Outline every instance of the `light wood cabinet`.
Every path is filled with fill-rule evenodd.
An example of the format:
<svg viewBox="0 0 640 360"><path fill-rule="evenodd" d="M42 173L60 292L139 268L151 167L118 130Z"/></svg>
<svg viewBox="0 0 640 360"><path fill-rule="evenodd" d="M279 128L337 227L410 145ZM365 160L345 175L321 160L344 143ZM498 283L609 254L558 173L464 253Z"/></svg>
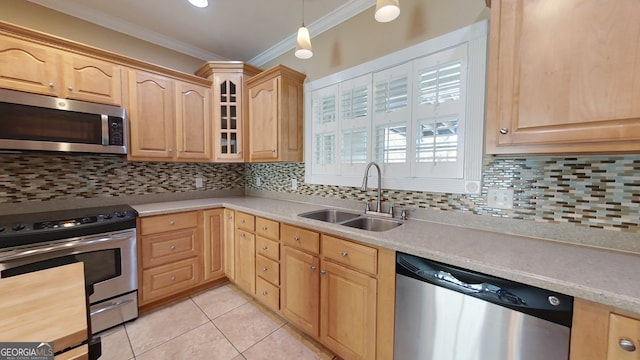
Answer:
<svg viewBox="0 0 640 360"><path fill-rule="evenodd" d="M157 74L141 71L131 71L129 75L129 115L131 146L128 160L164 161L195 161L208 162L211 158L210 91L207 87L177 80Z"/></svg>
<svg viewBox="0 0 640 360"><path fill-rule="evenodd" d="M224 209L224 270L225 274L229 280L235 282L235 211L230 209Z"/></svg>
<svg viewBox="0 0 640 360"><path fill-rule="evenodd" d="M640 7L636 0L604 1L504 0L492 2L491 19L486 140L487 154L634 151L640 150L640 101L640 86L635 79L640 75L640 61L637 55L640 45L637 38L640 33Z"/></svg>
<svg viewBox="0 0 640 360"><path fill-rule="evenodd" d="M570 360L640 360L640 314L619 311L612 307L577 298L574 301L574 311L571 337Z"/></svg>
<svg viewBox="0 0 640 360"><path fill-rule="evenodd" d="M0 35L0 87L4 88L65 98L120 106L122 102L122 78L123 68L119 65L79 54L69 53L48 46L3 35Z"/></svg>
<svg viewBox="0 0 640 360"><path fill-rule="evenodd" d="M240 212L236 212L235 253L235 281L237 285L247 292L252 295L256 295L255 259L256 255L255 246L255 236L254 232L255 216Z"/></svg>
<svg viewBox="0 0 640 360"><path fill-rule="evenodd" d="M281 312L290 322L303 331L315 337L319 337L320 311L320 300L319 296L320 290L320 262L318 257L288 246L283 246L282 267L282 277Z"/></svg>
<svg viewBox="0 0 640 360"><path fill-rule="evenodd" d="M204 281L222 278L225 273L225 269L223 265L223 261L225 252L225 244L223 239L224 235L224 226L225 222L223 209L204 210Z"/></svg>
<svg viewBox="0 0 640 360"><path fill-rule="evenodd" d="M249 156L247 160L251 162L303 161L303 83L305 75L284 66L278 65L253 77L246 82L248 90L249 131Z"/></svg>
<svg viewBox="0 0 640 360"><path fill-rule="evenodd" d="M139 298L140 305L144 305L167 298L173 295L199 285L203 279L202 252L203 245L202 226L202 212L193 211L181 213L154 216L139 218L140 275Z"/></svg>
<svg viewBox="0 0 640 360"><path fill-rule="evenodd" d="M263 71L249 64L236 61L211 61L204 64L195 74L208 79L212 81L213 115L213 161L228 162L241 162L245 161L246 148L247 104L245 86L245 80Z"/></svg>

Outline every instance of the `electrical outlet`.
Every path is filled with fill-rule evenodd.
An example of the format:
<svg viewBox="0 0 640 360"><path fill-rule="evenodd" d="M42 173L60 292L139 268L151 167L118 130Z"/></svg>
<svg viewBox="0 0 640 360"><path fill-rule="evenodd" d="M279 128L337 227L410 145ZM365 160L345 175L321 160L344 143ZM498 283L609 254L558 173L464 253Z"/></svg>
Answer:
<svg viewBox="0 0 640 360"><path fill-rule="evenodd" d="M255 178L255 182L257 187L261 187L262 183L261 177L258 176Z"/></svg>
<svg viewBox="0 0 640 360"><path fill-rule="evenodd" d="M298 189L298 186L297 179L293 178L292 180L291 178L291 190L295 190L294 191Z"/></svg>
<svg viewBox="0 0 640 360"><path fill-rule="evenodd" d="M513 199L514 193L513 189L500 189L490 188L489 190L488 188L487 204L489 207L503 209L513 209Z"/></svg>
<svg viewBox="0 0 640 360"><path fill-rule="evenodd" d="M203 187L203 178L199 176L198 176L196 177L195 178L195 187L198 189Z"/></svg>

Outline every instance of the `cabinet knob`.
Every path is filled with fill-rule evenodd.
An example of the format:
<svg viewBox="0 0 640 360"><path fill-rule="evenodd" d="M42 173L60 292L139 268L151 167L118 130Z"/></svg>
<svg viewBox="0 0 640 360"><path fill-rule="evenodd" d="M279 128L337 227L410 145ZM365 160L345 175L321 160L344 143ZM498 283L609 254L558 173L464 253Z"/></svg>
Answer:
<svg viewBox="0 0 640 360"><path fill-rule="evenodd" d="M245 233L241 233L240 235L243 239L245 237Z"/></svg>
<svg viewBox="0 0 640 360"><path fill-rule="evenodd" d="M502 133L503 135L508 133L509 131L509 129L504 127L502 129L501 127L499 131L501 135Z"/></svg>
<svg viewBox="0 0 640 360"><path fill-rule="evenodd" d="M54 88L55 86L53 82L51 82L48 84L49 88Z"/></svg>
<svg viewBox="0 0 640 360"><path fill-rule="evenodd" d="M268 294L268 292L267 291L263 291L262 294L263 296L267 296Z"/></svg>
<svg viewBox="0 0 640 360"><path fill-rule="evenodd" d="M171 245L170 248L171 250L175 250L176 248L176 246L175 245Z"/></svg>
<svg viewBox="0 0 640 360"><path fill-rule="evenodd" d="M268 248L266 245L262 247L262 250L266 251Z"/></svg>
<svg viewBox="0 0 640 360"><path fill-rule="evenodd" d="M292 238L296 241L300 241L300 240L299 236L295 236Z"/></svg>
<svg viewBox="0 0 640 360"><path fill-rule="evenodd" d="M185 151L183 149L179 149L179 152L182 153Z"/></svg>
<svg viewBox="0 0 640 360"><path fill-rule="evenodd" d="M320 273L321 275L325 275L326 273L326 271L325 270L321 270Z"/></svg>
<svg viewBox="0 0 640 360"><path fill-rule="evenodd" d="M313 265L310 267L311 271L314 271L318 268L314 265Z"/></svg>
<svg viewBox="0 0 640 360"><path fill-rule="evenodd" d="M171 279L171 281L175 281L176 280L176 276L172 276Z"/></svg>
<svg viewBox="0 0 640 360"><path fill-rule="evenodd" d="M243 219L239 221L243 224L245 223L245 220Z"/></svg>
<svg viewBox="0 0 640 360"><path fill-rule="evenodd" d="M229 220L233 220L233 216L229 216L228 218Z"/></svg>
<svg viewBox="0 0 640 360"><path fill-rule="evenodd" d="M263 231L267 231L268 227L267 229L267 226L263 226L262 229Z"/></svg>
<svg viewBox="0 0 640 360"><path fill-rule="evenodd" d="M171 225L175 225L175 221L174 220L170 220L169 223Z"/></svg>
<svg viewBox="0 0 640 360"><path fill-rule="evenodd" d="M341 251L341 256L344 257L346 257L348 254L348 252L344 251L342 253Z"/></svg>
<svg viewBox="0 0 640 360"><path fill-rule="evenodd" d="M265 267L263 267L262 270L264 272L266 272L268 269Z"/></svg>
<svg viewBox="0 0 640 360"><path fill-rule="evenodd" d="M73 91L73 87L68 86L70 87L67 88L69 89L67 90L72 92Z"/></svg>
<svg viewBox="0 0 640 360"><path fill-rule="evenodd" d="M172 148L169 148L168 151L170 154L172 152Z"/></svg>
<svg viewBox="0 0 640 360"><path fill-rule="evenodd" d="M619 341L619 346L624 350L630 352L634 352L636 349L636 347L633 341L626 338L620 338Z"/></svg>

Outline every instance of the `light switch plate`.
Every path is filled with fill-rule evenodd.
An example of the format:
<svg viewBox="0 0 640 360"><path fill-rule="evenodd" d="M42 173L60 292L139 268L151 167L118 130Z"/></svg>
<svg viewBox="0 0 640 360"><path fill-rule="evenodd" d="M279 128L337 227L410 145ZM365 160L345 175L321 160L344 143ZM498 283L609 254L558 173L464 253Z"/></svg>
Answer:
<svg viewBox="0 0 640 360"><path fill-rule="evenodd" d="M203 187L203 178L199 176L198 176L196 177L195 178L195 187L198 189Z"/></svg>
<svg viewBox="0 0 640 360"><path fill-rule="evenodd" d="M298 186L297 179L293 178L292 180L291 178L291 190L295 190L294 191L298 189Z"/></svg>

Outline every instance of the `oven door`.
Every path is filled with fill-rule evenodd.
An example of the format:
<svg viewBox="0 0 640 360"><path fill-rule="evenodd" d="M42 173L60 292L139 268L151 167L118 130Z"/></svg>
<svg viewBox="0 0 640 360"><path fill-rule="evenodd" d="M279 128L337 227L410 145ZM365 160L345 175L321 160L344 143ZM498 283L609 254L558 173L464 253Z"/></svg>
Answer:
<svg viewBox="0 0 640 360"><path fill-rule="evenodd" d="M89 299L91 304L137 290L136 234L135 229L68 239L52 242L33 244L28 246L3 249L0 253L0 278L8 277L80 261L84 263L86 284L93 287L94 292Z"/></svg>

